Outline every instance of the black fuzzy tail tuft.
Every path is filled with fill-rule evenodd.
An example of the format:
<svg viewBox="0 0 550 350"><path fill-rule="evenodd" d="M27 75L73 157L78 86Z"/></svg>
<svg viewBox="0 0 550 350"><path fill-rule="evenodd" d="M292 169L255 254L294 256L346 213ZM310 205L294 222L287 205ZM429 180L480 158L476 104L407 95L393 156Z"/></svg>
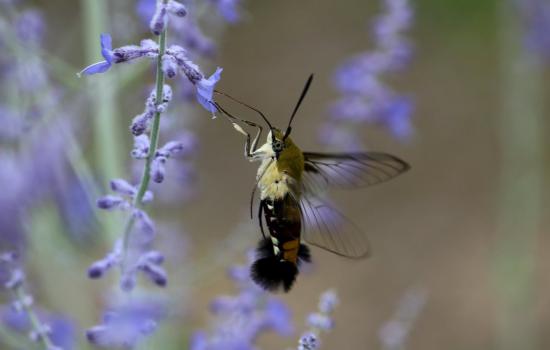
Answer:
<svg viewBox="0 0 550 350"><path fill-rule="evenodd" d="M251 265L251 278L259 285L263 288L270 291L277 291L281 286L286 293L291 289L298 273L298 267L293 263L282 259L274 254L271 242L268 240L261 240L257 248L257 260Z"/></svg>
<svg viewBox="0 0 550 350"><path fill-rule="evenodd" d="M311 256L309 248L304 244L300 244L300 246L298 252L298 263L304 262L309 263L311 262Z"/></svg>

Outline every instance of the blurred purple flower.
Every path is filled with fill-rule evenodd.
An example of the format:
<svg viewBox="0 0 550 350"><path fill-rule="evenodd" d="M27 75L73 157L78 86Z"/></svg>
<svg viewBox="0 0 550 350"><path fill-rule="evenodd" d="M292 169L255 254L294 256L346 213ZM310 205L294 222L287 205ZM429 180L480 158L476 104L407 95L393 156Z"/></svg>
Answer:
<svg viewBox="0 0 550 350"><path fill-rule="evenodd" d="M174 35L177 42L181 42L183 46L197 54L208 57L212 57L214 54L216 49L213 41L205 36L202 32L195 17L188 16L184 21L169 21L170 32ZM138 15L144 23L148 23L156 10L156 0L139 0L136 5L136 11ZM182 13L181 8L178 12L176 5L169 3L168 10L172 9L171 13ZM195 2L190 2L188 6L194 6Z"/></svg>
<svg viewBox="0 0 550 350"><path fill-rule="evenodd" d="M239 8L241 0L210 0L217 8L220 14L227 22L231 23L235 23L239 21L241 17L240 15Z"/></svg>
<svg viewBox="0 0 550 350"><path fill-rule="evenodd" d="M282 301L259 288L249 277L249 266L235 266L230 268L229 275L239 289L239 294L235 296L219 296L211 302L211 312L217 317L216 326L208 333L201 331L194 333L190 346L190 350L247 349L255 349L254 343L259 335L263 332L273 330L284 336L290 335L293 330L291 323L291 314L289 309Z"/></svg>
<svg viewBox="0 0 550 350"><path fill-rule="evenodd" d="M382 345L382 349L387 350L397 350L406 348L406 344L407 338L413 326L426 303L428 294L426 290L418 288L411 288L404 294L399 303L393 316L379 329L379 338Z"/></svg>
<svg viewBox="0 0 550 350"><path fill-rule="evenodd" d="M167 308L164 302L147 297L135 297L129 300L120 302L120 305L111 306L104 314L103 321L98 325L94 326L86 331L86 336L89 342L99 347L108 348L114 348L133 349L138 343L154 333L158 326L158 322L162 320L166 316Z"/></svg>
<svg viewBox="0 0 550 350"><path fill-rule="evenodd" d="M318 312L310 313L307 317L306 323L309 329L305 332L304 332L299 340L297 350L315 350L319 348L319 334L324 331L330 331L334 326L334 321L331 316L331 315L339 301L336 292L333 290L328 290L321 294L318 306Z"/></svg>
<svg viewBox="0 0 550 350"><path fill-rule="evenodd" d="M548 34L550 30L550 3L546 0L516 0L516 4L519 9L524 22L525 32L526 30L525 40L527 48L533 52L540 54L542 58L546 59L550 58L550 37Z"/></svg>
<svg viewBox="0 0 550 350"><path fill-rule="evenodd" d="M93 204L93 200L82 182L91 183L91 180L83 179L80 181L68 175L66 181L64 188L60 188L53 191L53 196L62 216L63 221L71 238L81 242L85 241L90 238L97 231L97 222L94 213L95 207Z"/></svg>
<svg viewBox="0 0 550 350"><path fill-rule="evenodd" d="M383 83L382 78L388 74L402 71L407 65L410 60L412 50L411 45L401 34L410 27L412 19L412 11L407 0L382 0L386 11L375 20L374 26L375 42L375 47L373 51L360 54L350 59L337 69L334 79L334 84L343 96L330 107L330 118L322 127L320 136L323 142L348 147L357 145L357 141L350 142L344 135L348 134L351 139L357 140L358 136L351 135L358 130L357 126L361 124L372 124L384 126L398 139L407 139L413 133L410 119L412 112L412 102L410 98L400 96ZM352 127L345 127L348 123Z"/></svg>
<svg viewBox="0 0 550 350"><path fill-rule="evenodd" d="M26 43L33 44L40 44L43 39L46 27L42 13L38 11L33 9L29 9L21 12L16 20L16 32L19 39Z"/></svg>
<svg viewBox="0 0 550 350"><path fill-rule="evenodd" d="M149 25L152 33L158 36L164 31L167 25L168 21L168 17L167 8L166 4L162 1L158 1L155 7L155 11L152 17Z"/></svg>
<svg viewBox="0 0 550 350"><path fill-rule="evenodd" d="M15 331L24 334L28 334L30 339L40 343L49 350L59 350L62 348L66 350L74 349L75 341L75 334L73 325L65 318L45 312L32 306L34 302L31 295L26 292L24 287L25 281L25 274L22 269L20 260L18 254L12 252L0 253L0 279L4 288L11 292L13 297L10 306L0 309L0 322Z"/></svg>
<svg viewBox="0 0 550 350"><path fill-rule="evenodd" d="M304 334L303 334L300 339L299 341L298 350L314 350L318 349L319 344L318 343L318 339L316 334L314 333L308 332Z"/></svg>

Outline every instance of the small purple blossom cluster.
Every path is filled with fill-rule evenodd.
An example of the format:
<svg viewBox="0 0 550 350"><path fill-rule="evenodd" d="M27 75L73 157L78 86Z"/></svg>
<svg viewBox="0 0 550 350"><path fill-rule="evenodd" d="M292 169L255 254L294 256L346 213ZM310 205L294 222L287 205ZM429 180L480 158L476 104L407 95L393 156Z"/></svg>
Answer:
<svg viewBox="0 0 550 350"><path fill-rule="evenodd" d="M192 338L190 349L195 350L240 349L254 349L254 343L259 334L266 331L273 330L284 336L289 336L293 330L290 311L282 301L267 293L255 284L249 277L249 269L254 259L251 252L248 266L234 266L229 271L229 275L239 289L239 294L235 296L220 296L211 302L211 311L217 317L216 326L209 334L203 331L196 332Z"/></svg>
<svg viewBox="0 0 550 350"><path fill-rule="evenodd" d="M109 311L104 313L101 324L94 326L86 331L86 336L89 342L99 347L112 348L132 349L136 347L138 343L149 336L154 333L158 326L158 322L166 316L166 306L164 302L144 296L140 296L123 302L119 305L109 308Z"/></svg>
<svg viewBox="0 0 550 350"><path fill-rule="evenodd" d="M357 126L365 123L385 126L395 136L400 139L405 139L411 135L412 131L410 120L412 109L412 103L410 98L399 95L383 82L382 78L388 74L402 71L407 65L411 56L411 44L401 35L410 27L413 15L410 7L409 0L383 0L385 13L378 17L374 25L375 39L375 50L355 56L338 68L335 75L335 86L343 96L330 107L330 118L321 128L321 138L325 143L350 148L359 148L361 144L357 131Z"/></svg>
<svg viewBox="0 0 550 350"><path fill-rule="evenodd" d="M17 254L10 252L0 254L0 281L3 285L13 296L13 300L10 310L2 313L3 321L17 330L21 331L30 330L29 335L31 341L42 344L46 350L61 350L62 348L55 345L52 338L53 328L48 324L41 322L33 308L34 301L32 296L26 292L24 287L25 279L25 274L19 265ZM19 315L24 315L24 319L20 319Z"/></svg>
<svg viewBox="0 0 550 350"><path fill-rule="evenodd" d="M334 322L331 315L338 303L338 298L334 290L328 290L321 295L318 306L318 311L308 315L307 320L307 326L310 328L304 333L303 333L299 340L298 350L315 350L319 348L319 336L322 331L331 331L334 327Z"/></svg>
<svg viewBox="0 0 550 350"><path fill-rule="evenodd" d="M212 57L216 51L215 46L213 41L205 36L199 27L197 18L189 18L185 21L169 21L168 25L170 30L176 38L178 42L180 42L188 49L194 53L207 57ZM149 23L150 20L157 12L156 0L140 0L137 2L136 9L137 13L144 22ZM193 1L187 1L187 7L192 9L196 7Z"/></svg>
<svg viewBox="0 0 550 350"><path fill-rule="evenodd" d="M240 0L210 0L211 3L215 5L218 11L222 18L224 18L227 22L231 23L235 23L241 20L241 16L239 8L242 1Z"/></svg>
<svg viewBox="0 0 550 350"><path fill-rule="evenodd" d="M205 78L199 67L190 60L185 49L177 45L171 45L163 54L161 58L162 62L162 70L167 78L174 78L179 71L183 72L187 78L196 88L196 96L198 101L205 109L214 114L216 110L212 103L213 99L213 94L216 83L220 80L222 69L218 67L215 72L209 78ZM99 73L103 73L110 69L113 64L122 63L145 57L150 58L157 59L159 55L159 49L158 44L149 39L142 40L140 45L129 45L120 47L112 50L112 40L109 34L105 33L101 35L101 52L105 60L91 65L80 72L81 75L91 75ZM155 25L153 30L156 34L159 24L151 23ZM159 110L149 109L151 119L154 112ZM162 106L166 107L166 103L163 102ZM160 27L165 29L165 24ZM171 90L165 94L170 93L171 99Z"/></svg>
<svg viewBox="0 0 550 350"><path fill-rule="evenodd" d="M203 33L199 25L203 18L190 18L185 21L171 21L168 23L170 30L184 46L194 54L205 57L213 57L216 53L217 49L214 41ZM212 0L204 2L193 0L188 0L186 3L187 8L195 10L202 9L194 12L208 13L208 16L204 16L206 21L211 21L212 17L210 15L213 11L217 11L223 20L227 23L234 24L241 20L240 6L241 0ZM148 22L152 15L159 12L156 9L156 0L138 0L136 8L137 13L144 22ZM206 5L212 5L215 9L204 11L202 8Z"/></svg>

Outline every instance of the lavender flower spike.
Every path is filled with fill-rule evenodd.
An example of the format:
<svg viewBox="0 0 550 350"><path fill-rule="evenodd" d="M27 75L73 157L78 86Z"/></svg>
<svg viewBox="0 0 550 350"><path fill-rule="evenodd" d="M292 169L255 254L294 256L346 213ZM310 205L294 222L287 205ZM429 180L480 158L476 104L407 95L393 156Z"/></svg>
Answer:
<svg viewBox="0 0 550 350"><path fill-rule="evenodd" d="M328 290L321 295L318 307L318 312L309 314L307 318L307 324L309 328L301 337L299 340L299 344L296 350L315 350L319 348L319 336L322 331L330 331L334 326L334 322L331 315L335 307L338 303L338 298L336 292L333 290Z"/></svg>
<svg viewBox="0 0 550 350"><path fill-rule="evenodd" d="M155 58L158 54L159 50L158 45L150 40L144 40L141 42L141 46L135 45L126 45L112 50L112 41L111 36L107 33L103 33L100 37L101 48L102 48L101 52L105 60L91 65L87 67L78 74L78 76L85 75L91 75L99 73L103 73L110 69L113 64L121 63L144 57Z"/></svg>
<svg viewBox="0 0 550 350"><path fill-rule="evenodd" d="M160 35L165 29L168 23L167 4L162 1L157 1L156 10L151 20L150 24L150 28L153 34Z"/></svg>
<svg viewBox="0 0 550 350"><path fill-rule="evenodd" d="M185 6L185 5L173 0L169 0L168 4L167 5L167 10L171 13L179 17L183 17L187 15L187 10Z"/></svg>
<svg viewBox="0 0 550 350"><path fill-rule="evenodd" d="M301 336L299 343L298 350L314 350L318 349L318 341L317 336L313 333L306 333Z"/></svg>
<svg viewBox="0 0 550 350"><path fill-rule="evenodd" d="M203 78L196 84L197 92L197 100L203 107L214 115L216 109L212 102L213 100L213 95L216 83L220 80L221 76L222 68L218 67L215 72L207 79Z"/></svg>
<svg viewBox="0 0 550 350"><path fill-rule="evenodd" d="M100 36L100 41L102 50L101 51L102 55L106 60L91 65L82 70L78 75L89 75L106 72L112 65L114 59L114 55L112 49L112 40L111 36L107 33L102 33Z"/></svg>

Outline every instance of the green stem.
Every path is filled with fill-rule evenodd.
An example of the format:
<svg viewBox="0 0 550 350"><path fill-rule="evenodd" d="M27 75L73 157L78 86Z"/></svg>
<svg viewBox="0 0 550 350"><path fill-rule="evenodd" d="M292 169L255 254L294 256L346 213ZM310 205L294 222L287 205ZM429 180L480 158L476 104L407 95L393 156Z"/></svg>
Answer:
<svg viewBox="0 0 550 350"><path fill-rule="evenodd" d="M160 125L160 117L161 113L157 111L154 116L150 136L149 152L145 164L141 182L136 196L133 203L136 207L140 206L144 195L148 188L150 180L150 175L151 165L157 151ZM165 53L166 39L166 30L164 30L159 39L159 55L157 60L156 79L156 98L155 105L158 107L162 102L164 79L164 75L162 69L162 57Z"/></svg>
<svg viewBox="0 0 550 350"><path fill-rule="evenodd" d="M108 179L119 177L123 174L123 159L121 146L119 141L120 129L116 104L118 87L117 86L117 79L110 74L106 74L99 79L89 79L89 91L93 91L94 95L90 94L91 99L93 136L97 169L101 172L97 175L103 184ZM100 33L104 31L108 22L109 12L106 0L81 0L81 10L84 21L85 47L87 62L94 62L98 60L98 40ZM109 240L113 241L121 225L119 217L111 215L105 218L106 233Z"/></svg>
<svg viewBox="0 0 550 350"><path fill-rule="evenodd" d="M39 342L43 345L45 350L54 349L54 346L47 333L44 326L41 322L36 314L30 305L25 301L26 295L22 285L15 288L14 293L16 298L22 306L25 312L29 318L33 330L37 333Z"/></svg>
<svg viewBox="0 0 550 350"><path fill-rule="evenodd" d="M157 151L160 127L160 119L161 113L157 111L154 115L150 135L150 140L149 149L138 190L138 191L133 201L133 206L137 208L141 207L143 198L149 186L151 177L151 165ZM162 102L164 82L164 74L162 70L162 58L166 49L166 28L161 34L159 38L159 54L157 59L156 76L156 97L155 106L159 106ZM127 253L130 236L135 220L135 216L131 215L126 222L123 239L123 249L125 255ZM124 258L123 263L125 262L126 258Z"/></svg>
<svg viewBox="0 0 550 350"><path fill-rule="evenodd" d="M28 339L28 337L22 335L5 327L4 325L0 324L0 344L6 345L9 349L27 349L34 350L38 349L38 345Z"/></svg>
<svg viewBox="0 0 550 350"><path fill-rule="evenodd" d="M502 350L517 349L533 350L539 348L538 342L536 288L536 256L538 235L541 233L543 180L543 117L542 107L544 103L541 66L534 54L522 45L522 37L521 24L511 1L503 1L500 9L501 83L500 138L501 165L497 209L497 229L493 267L495 290L497 297L496 329L497 333L497 348Z"/></svg>

